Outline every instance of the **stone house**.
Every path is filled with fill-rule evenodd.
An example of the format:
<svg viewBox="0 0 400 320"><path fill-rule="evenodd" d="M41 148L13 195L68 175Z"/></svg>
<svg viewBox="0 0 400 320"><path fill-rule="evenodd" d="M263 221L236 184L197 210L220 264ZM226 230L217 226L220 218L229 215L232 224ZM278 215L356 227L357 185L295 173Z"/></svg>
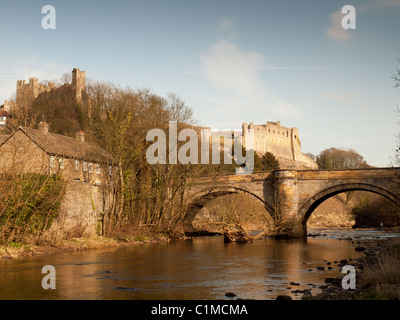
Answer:
<svg viewBox="0 0 400 320"><path fill-rule="evenodd" d="M70 137L56 134L49 132L49 126L46 122L41 122L38 129L20 127L0 144L1 153L0 162L0 167L4 170L16 170L19 172L33 172L47 174L52 174L56 173L61 174L64 179L84 182L99 185L107 183L107 176L112 172L108 165L111 161L110 155L103 149L93 144L85 142L85 135L82 131L77 133L75 139Z"/></svg>
<svg viewBox="0 0 400 320"><path fill-rule="evenodd" d="M112 160L110 155L103 149L96 145L86 142L84 132L78 132L75 138L60 135L49 132L49 125L43 121L38 125L38 130L30 128L20 127L10 135L0 137L0 172L12 170L17 173L25 173L60 174L66 183L66 191L61 206L59 218L53 225L51 229L52 233L62 234L68 233L70 235L75 232L75 236L95 234L99 218L103 212L109 210L112 194L110 186L112 177Z"/></svg>

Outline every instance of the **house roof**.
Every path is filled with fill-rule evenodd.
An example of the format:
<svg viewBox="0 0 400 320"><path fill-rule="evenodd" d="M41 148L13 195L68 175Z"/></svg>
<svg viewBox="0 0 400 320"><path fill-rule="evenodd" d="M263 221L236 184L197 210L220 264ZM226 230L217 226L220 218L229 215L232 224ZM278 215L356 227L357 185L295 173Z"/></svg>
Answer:
<svg viewBox="0 0 400 320"><path fill-rule="evenodd" d="M0 146L9 136L10 135L6 135L0 134Z"/></svg>
<svg viewBox="0 0 400 320"><path fill-rule="evenodd" d="M43 150L48 154L59 157L76 159L79 160L83 160L91 162L97 162L101 163L110 162L112 159L110 155L102 148L92 143L82 142L74 138L48 132L49 133L45 134L39 130L23 127L19 127L17 131L20 131L26 135ZM4 143L0 135L0 145Z"/></svg>

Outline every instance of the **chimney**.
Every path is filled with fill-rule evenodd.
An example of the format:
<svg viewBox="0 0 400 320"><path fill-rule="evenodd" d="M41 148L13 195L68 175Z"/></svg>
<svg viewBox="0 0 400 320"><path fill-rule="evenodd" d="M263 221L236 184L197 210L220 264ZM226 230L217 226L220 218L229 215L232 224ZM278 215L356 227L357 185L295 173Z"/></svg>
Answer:
<svg viewBox="0 0 400 320"><path fill-rule="evenodd" d="M85 142L85 133L82 131L78 131L80 132L77 132L75 136L77 137L75 138L81 142Z"/></svg>
<svg viewBox="0 0 400 320"><path fill-rule="evenodd" d="M45 135L47 135L49 131L49 126L45 121L41 121L38 126L38 130Z"/></svg>

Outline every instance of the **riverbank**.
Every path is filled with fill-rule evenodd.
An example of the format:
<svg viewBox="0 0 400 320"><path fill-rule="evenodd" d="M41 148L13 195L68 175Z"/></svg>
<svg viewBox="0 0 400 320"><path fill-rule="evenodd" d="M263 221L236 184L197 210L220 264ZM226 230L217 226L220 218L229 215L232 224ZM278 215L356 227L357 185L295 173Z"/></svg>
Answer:
<svg viewBox="0 0 400 320"><path fill-rule="evenodd" d="M145 243L158 242L164 242L173 240L172 237L164 233L144 232L120 238L115 238L99 236L95 236L84 238L74 238L66 240L62 240L55 243L39 245L14 243L4 246L0 246L0 259L10 259L23 257L58 253L82 251L87 250L109 248L123 246L128 246L137 245Z"/></svg>
<svg viewBox="0 0 400 320"><path fill-rule="evenodd" d="M349 264L355 268L355 289L344 289L342 285L342 280L347 274L343 274L343 276L334 278L330 277L325 279L325 285L321 285L322 292L314 296L308 292L304 292L303 299L306 300L400 300L400 237L396 237L391 239L352 241L354 249L365 254L354 261L337 261L339 268Z"/></svg>

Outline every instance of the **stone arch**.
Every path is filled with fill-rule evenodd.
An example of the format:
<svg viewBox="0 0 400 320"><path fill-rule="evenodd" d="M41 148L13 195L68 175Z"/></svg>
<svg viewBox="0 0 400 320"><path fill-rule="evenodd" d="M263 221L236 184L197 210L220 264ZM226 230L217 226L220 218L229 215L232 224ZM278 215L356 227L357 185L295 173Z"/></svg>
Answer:
<svg viewBox="0 0 400 320"><path fill-rule="evenodd" d="M330 187L319 192L307 200L302 206L298 212L298 215L301 226L302 224L303 233L306 233L306 224L308 219L314 210L323 202L329 198L337 194L348 191L367 191L375 193L385 197L393 202L400 207L400 199L389 191L381 187L369 184L361 183L350 183L348 184L343 184Z"/></svg>
<svg viewBox="0 0 400 320"><path fill-rule="evenodd" d="M190 198L185 217L183 221L184 227L187 230L192 230L192 223L197 215L201 209L211 201L219 197L230 194L244 194L249 196L253 199L260 203L265 209L265 203L263 199L251 192L245 189L237 187L228 186L226 187L219 187L211 189L204 190L193 195ZM271 223L273 219L271 216Z"/></svg>

